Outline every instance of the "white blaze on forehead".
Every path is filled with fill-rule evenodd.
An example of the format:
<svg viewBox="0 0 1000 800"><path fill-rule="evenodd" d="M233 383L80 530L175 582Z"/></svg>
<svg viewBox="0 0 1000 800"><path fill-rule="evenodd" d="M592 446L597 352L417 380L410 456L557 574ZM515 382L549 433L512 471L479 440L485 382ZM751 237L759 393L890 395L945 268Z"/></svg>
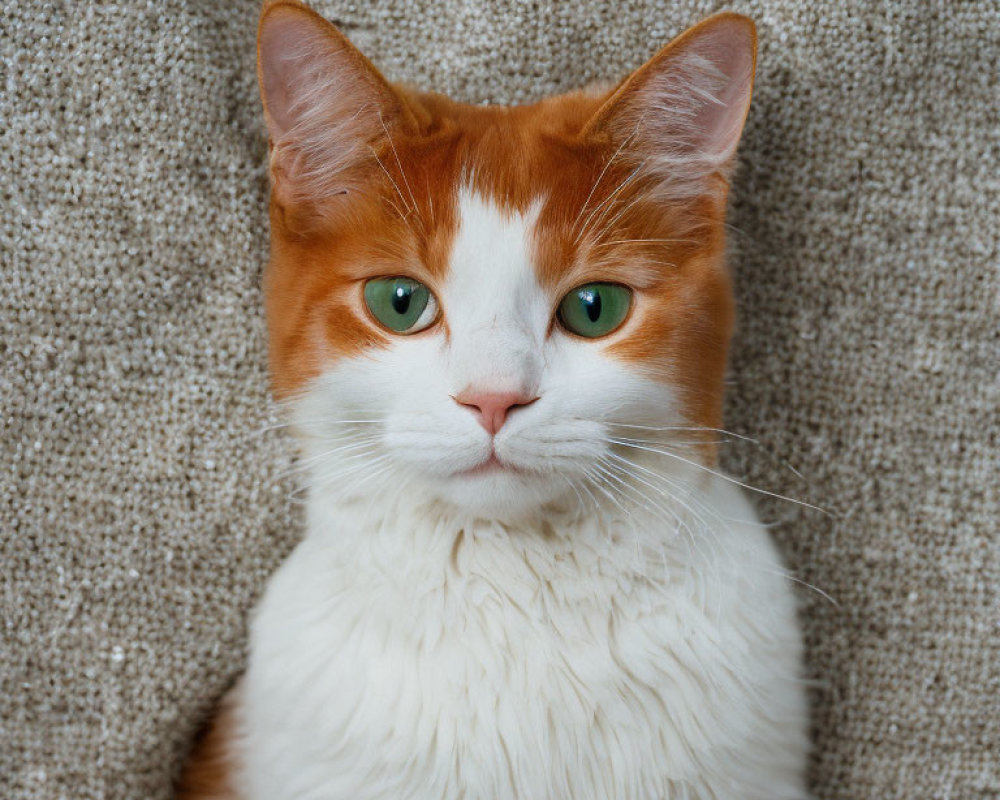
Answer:
<svg viewBox="0 0 1000 800"><path fill-rule="evenodd" d="M541 375L542 351L551 315L550 300L538 282L534 265L532 240L541 204L538 200L524 213L504 211L469 189L461 189L459 197L459 226L450 258L448 276L442 290L441 297L450 332L449 379L455 392L465 390L535 392Z"/></svg>

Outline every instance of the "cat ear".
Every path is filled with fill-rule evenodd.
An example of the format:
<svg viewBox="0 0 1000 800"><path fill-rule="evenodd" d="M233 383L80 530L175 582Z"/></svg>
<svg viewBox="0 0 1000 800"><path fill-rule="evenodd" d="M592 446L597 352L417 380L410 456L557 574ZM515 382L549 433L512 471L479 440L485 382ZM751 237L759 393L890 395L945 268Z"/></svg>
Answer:
<svg viewBox="0 0 1000 800"><path fill-rule="evenodd" d="M616 88L584 130L585 134L609 136L639 159L667 195L680 196L704 193L709 187L708 179L715 174L725 177L732 164L751 100L756 60L756 29L752 20L736 13L720 13L685 31Z"/></svg>
<svg viewBox="0 0 1000 800"><path fill-rule="evenodd" d="M411 120L404 103L380 73L334 26L310 8L293 0L279 0L264 5L258 29L258 74L266 122L271 141L271 176L275 197L281 205L317 204L334 196L348 193L363 185L365 171L373 162L372 152L394 126Z"/></svg>

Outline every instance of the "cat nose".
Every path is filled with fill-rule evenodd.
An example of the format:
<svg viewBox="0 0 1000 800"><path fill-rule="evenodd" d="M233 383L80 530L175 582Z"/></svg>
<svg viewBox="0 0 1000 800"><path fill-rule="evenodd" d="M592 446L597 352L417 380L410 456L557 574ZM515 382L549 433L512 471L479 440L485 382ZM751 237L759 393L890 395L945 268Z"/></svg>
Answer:
<svg viewBox="0 0 1000 800"><path fill-rule="evenodd" d="M458 396L453 398L458 404L469 409L476 415L479 422L488 433L495 435L505 423L507 417L511 410L530 405L540 398L536 396L514 392L483 392L475 390L467 390Z"/></svg>

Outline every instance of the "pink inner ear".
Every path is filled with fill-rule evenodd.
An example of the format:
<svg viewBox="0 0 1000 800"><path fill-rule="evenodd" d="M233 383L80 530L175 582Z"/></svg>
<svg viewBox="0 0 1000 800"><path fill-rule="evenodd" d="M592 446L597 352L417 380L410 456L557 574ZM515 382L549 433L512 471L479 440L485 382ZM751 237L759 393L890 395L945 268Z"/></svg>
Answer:
<svg viewBox="0 0 1000 800"><path fill-rule="evenodd" d="M310 72L306 53L314 49L316 60L324 58L315 23L300 13L277 10L266 16L262 23L259 38L259 59L263 93L268 114L272 138L278 140L296 125L295 112L296 100L309 91L307 84Z"/></svg>
<svg viewBox="0 0 1000 800"><path fill-rule="evenodd" d="M372 142L382 136L398 111L389 87L358 51L328 22L303 7L279 5L265 12L259 32L259 72L268 128L274 147L271 157L272 179L281 186L280 195L285 203L310 203L344 193L353 179L350 175L369 158Z"/></svg>
<svg viewBox="0 0 1000 800"><path fill-rule="evenodd" d="M738 143L751 97L754 66L754 42L752 29L744 22L726 20L719 23L691 44L691 54L705 59L721 74L714 92L708 90L715 100L708 98L696 114L695 125L704 134L700 149L715 160L726 161L733 155Z"/></svg>
<svg viewBox="0 0 1000 800"><path fill-rule="evenodd" d="M334 128L340 127L340 136L352 131L360 133L370 127L370 122L362 123L354 119L363 108L377 108L384 98L380 96L379 79L366 62L328 22L300 9L280 7L266 14L262 21L259 37L259 57L262 88L271 136L276 142L291 134L296 139L321 136L323 126L327 126L332 134Z"/></svg>
<svg viewBox="0 0 1000 800"><path fill-rule="evenodd" d="M670 45L635 75L635 94L628 96L629 83L625 85L625 93L616 113L620 133L636 133L636 144L658 163L665 178L676 185L687 180L697 180L707 172L725 167L736 151L752 92L755 51L755 36L752 22L742 17L725 15L704 22Z"/></svg>

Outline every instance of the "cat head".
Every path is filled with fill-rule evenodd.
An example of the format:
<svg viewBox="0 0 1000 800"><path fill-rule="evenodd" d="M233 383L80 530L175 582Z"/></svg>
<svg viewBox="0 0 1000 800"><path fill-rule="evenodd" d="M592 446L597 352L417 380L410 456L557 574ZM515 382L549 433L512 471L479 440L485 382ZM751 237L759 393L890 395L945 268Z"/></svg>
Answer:
<svg viewBox="0 0 1000 800"><path fill-rule="evenodd" d="M266 5L260 22L258 70L270 140L271 254L265 287L275 394L291 404L310 461L313 489L344 499L401 490L479 515L512 519L551 504L570 505L620 495L629 457L624 450L683 454L654 469L712 463L714 451L705 432L721 423L722 384L733 314L723 229L729 174L751 96L757 42L753 22L736 14L718 14L681 35L613 89L575 92L519 107L472 106L393 85L331 24L302 4L281 0Z"/></svg>

